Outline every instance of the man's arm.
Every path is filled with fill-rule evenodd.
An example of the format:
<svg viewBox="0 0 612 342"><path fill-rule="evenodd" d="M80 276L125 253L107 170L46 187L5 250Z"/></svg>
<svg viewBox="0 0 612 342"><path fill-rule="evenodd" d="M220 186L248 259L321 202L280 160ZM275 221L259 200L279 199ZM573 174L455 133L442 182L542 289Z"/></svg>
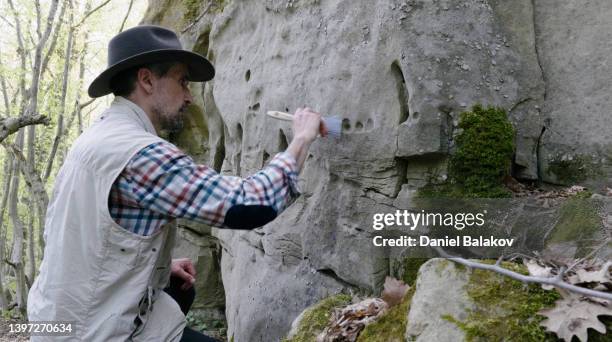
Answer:
<svg viewBox="0 0 612 342"><path fill-rule="evenodd" d="M138 226L137 231L145 235L156 231L158 224L163 217L185 218L202 222L214 226L241 229L252 229L263 225L271 221L299 195L297 187L297 175L308 153L308 149L318 132L326 133L325 127L320 123L320 115L307 109L299 109L296 113L294 123L294 138L286 152L277 154L262 170L246 178L221 175L206 166L195 164L193 160L169 142L161 142L147 146L133 157L114 186L115 191L111 192L111 215L120 224L126 224L131 227L135 217L151 218L151 220L135 222ZM144 209L152 212L151 214L140 212Z"/></svg>

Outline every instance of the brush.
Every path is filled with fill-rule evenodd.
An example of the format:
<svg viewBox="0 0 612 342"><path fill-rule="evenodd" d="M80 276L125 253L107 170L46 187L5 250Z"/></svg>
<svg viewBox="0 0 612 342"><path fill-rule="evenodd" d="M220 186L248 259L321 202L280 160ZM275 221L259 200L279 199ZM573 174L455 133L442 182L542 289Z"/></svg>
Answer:
<svg viewBox="0 0 612 342"><path fill-rule="evenodd" d="M341 136L342 126L342 121L337 117L321 117L328 131L328 135L335 138L339 138ZM267 115L276 119L287 121L293 121L293 115L288 113L277 111L267 111Z"/></svg>

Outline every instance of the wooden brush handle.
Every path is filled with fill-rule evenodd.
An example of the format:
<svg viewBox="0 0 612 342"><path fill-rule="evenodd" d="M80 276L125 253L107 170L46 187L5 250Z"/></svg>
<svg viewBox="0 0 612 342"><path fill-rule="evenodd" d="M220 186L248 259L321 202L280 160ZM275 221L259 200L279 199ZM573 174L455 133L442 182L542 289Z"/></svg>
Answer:
<svg viewBox="0 0 612 342"><path fill-rule="evenodd" d="M293 115L288 113L277 111L267 111L267 115L274 118L286 121L292 121L293 119Z"/></svg>

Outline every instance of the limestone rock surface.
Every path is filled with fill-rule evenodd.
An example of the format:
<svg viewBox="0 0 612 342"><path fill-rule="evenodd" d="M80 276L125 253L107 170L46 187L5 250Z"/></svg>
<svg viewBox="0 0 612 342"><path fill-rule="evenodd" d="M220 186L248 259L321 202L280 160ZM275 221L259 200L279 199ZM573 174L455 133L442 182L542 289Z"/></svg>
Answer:
<svg viewBox="0 0 612 342"><path fill-rule="evenodd" d="M473 309L474 305L467 293L466 287L470 279L470 274L462 267L452 262L442 259L432 259L421 266L416 283L416 291L413 297L408 315L405 339L409 341L464 341L465 333L453 323L443 317L452 317L460 321L466 320L469 310Z"/></svg>

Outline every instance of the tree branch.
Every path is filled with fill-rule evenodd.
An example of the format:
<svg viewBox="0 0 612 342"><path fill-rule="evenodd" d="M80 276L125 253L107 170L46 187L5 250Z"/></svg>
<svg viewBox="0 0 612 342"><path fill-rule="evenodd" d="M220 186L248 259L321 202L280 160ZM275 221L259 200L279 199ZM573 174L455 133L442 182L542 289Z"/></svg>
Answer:
<svg viewBox="0 0 612 342"><path fill-rule="evenodd" d="M3 72L0 72L0 86L3 97L3 99L5 106L6 116L11 116L10 111L10 104L8 96L7 86L5 78ZM2 54L0 50L0 65L2 65L1 56Z"/></svg>
<svg viewBox="0 0 612 342"><path fill-rule="evenodd" d="M80 20L76 25L72 26L76 28L83 24L86 19L94 13L109 3L112 0L107 0L95 8L85 14L81 20Z"/></svg>
<svg viewBox="0 0 612 342"><path fill-rule="evenodd" d="M18 13L15 8L12 0L8 0L9 7L11 8L13 16L14 16L16 33L18 44L18 54L20 57L21 67L21 71L19 78L19 87L21 94L21 101L19 110L20 114L24 112L26 104L26 99L28 95L25 84L25 70L27 70L26 57L26 52L23 41L23 37L21 31L21 25Z"/></svg>
<svg viewBox="0 0 612 342"><path fill-rule="evenodd" d="M68 86L68 81L71 64L70 61L73 48L73 38L75 31L74 27L71 26L69 30L65 53L64 57L65 59L62 81L62 86L60 104L60 111L57 122L57 130L49 156L43 179L46 182L51 173L56 153L60 143L64 130L63 124L66 108L66 98ZM69 19L70 24L72 24L74 11L73 7L72 0L68 0L68 5L70 6Z"/></svg>
<svg viewBox="0 0 612 342"><path fill-rule="evenodd" d="M185 33L187 31L196 24L200 20L201 20L204 15L208 13L208 11L213 7L211 6L215 5L215 2L210 2L208 5L196 19L181 31L181 33Z"/></svg>
<svg viewBox="0 0 612 342"><path fill-rule="evenodd" d="M565 271L564 267L560 270L559 274L554 277L545 277L529 276L514 272L497 265L486 264L469 260L459 257L453 257L440 248L436 247L437 252L443 257L455 262L471 268L487 270L495 272L525 283L536 283L550 285L562 289L587 296L595 297L610 300L612 300L612 293L608 293L590 289L570 284L561 280Z"/></svg>
<svg viewBox="0 0 612 342"><path fill-rule="evenodd" d="M126 14L120 27L119 32L120 33L123 31L125 24L128 18L132 8L134 0L130 0L129 6L127 12L126 10Z"/></svg>
<svg viewBox="0 0 612 342"><path fill-rule="evenodd" d="M5 118L0 120L0 142L4 141L8 136L19 131L20 128L32 125L42 124L47 126L50 122L50 119L43 115L37 114L35 115Z"/></svg>
<svg viewBox="0 0 612 342"><path fill-rule="evenodd" d="M58 18L59 18L58 22L55 26L51 35L50 45L48 49L44 55L41 70L41 79L47 70L48 63L55 49L60 31L62 26L64 14L67 6L67 1L65 1L60 4L60 12Z"/></svg>
<svg viewBox="0 0 612 342"><path fill-rule="evenodd" d="M1 143L13 157L19 161L20 170L25 179L27 185L30 189L33 196L34 200L38 204L40 208L47 208L49 200L48 195L45 189L43 181L35 171L32 165L28 163L22 151L16 145L5 143Z"/></svg>
<svg viewBox="0 0 612 342"><path fill-rule="evenodd" d="M41 26L40 22L41 20L41 12L40 5L39 1L35 1L36 17L37 24L36 27L37 34L39 41L42 37Z"/></svg>

